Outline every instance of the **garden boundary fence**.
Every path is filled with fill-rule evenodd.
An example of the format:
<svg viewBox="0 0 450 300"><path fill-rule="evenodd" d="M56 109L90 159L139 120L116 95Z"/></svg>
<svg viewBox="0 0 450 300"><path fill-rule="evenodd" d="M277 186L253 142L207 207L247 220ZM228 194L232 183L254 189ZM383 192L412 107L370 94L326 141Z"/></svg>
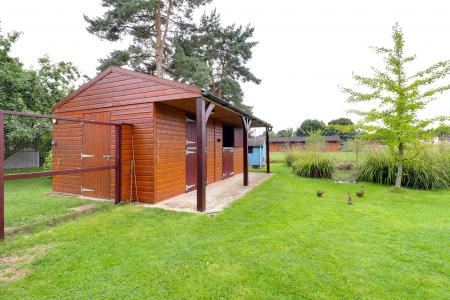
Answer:
<svg viewBox="0 0 450 300"><path fill-rule="evenodd" d="M0 167L2 171L0 175L0 240L5 237L5 182L12 180L27 179L38 177L51 177L52 192L67 195L72 195L106 199L113 199L116 204L121 201L122 193L122 129L128 130L133 125L116 122L105 121L101 113L88 115L82 119L70 118L59 116L0 110ZM16 188L15 194L21 190Z"/></svg>

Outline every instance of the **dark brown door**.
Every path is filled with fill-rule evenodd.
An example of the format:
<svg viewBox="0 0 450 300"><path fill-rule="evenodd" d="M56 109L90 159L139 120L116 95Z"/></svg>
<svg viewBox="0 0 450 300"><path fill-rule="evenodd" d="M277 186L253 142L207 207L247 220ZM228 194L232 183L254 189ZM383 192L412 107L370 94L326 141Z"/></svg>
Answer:
<svg viewBox="0 0 450 300"><path fill-rule="evenodd" d="M186 118L186 191L190 191L196 189L197 173L197 159L196 136L196 122L194 118L188 115Z"/></svg>
<svg viewBox="0 0 450 300"><path fill-rule="evenodd" d="M229 177L233 175L233 166L234 148L232 147L223 147L222 156L222 170L223 178L225 178Z"/></svg>
<svg viewBox="0 0 450 300"><path fill-rule="evenodd" d="M88 123L83 123L83 141L81 157L83 168L90 168L110 165L113 164L111 149L111 126ZM83 196L107 199L111 199L111 170L101 170L103 171L86 172L82 174L82 182L81 193ZM105 112L93 113L83 114L83 119L101 121L109 121L110 117L109 113Z"/></svg>

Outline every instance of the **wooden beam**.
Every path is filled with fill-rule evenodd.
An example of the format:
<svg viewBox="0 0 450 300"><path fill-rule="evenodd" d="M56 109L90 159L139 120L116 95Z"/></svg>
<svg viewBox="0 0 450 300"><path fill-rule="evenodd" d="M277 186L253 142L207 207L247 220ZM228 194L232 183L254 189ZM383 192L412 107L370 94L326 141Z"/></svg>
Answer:
<svg viewBox="0 0 450 300"><path fill-rule="evenodd" d="M121 178L122 176L122 125L116 125L115 130L115 204L117 204L121 202L121 198L122 182Z"/></svg>
<svg viewBox="0 0 450 300"><path fill-rule="evenodd" d="M206 125L206 124L215 106L215 104L213 103L208 103L205 113L205 127Z"/></svg>
<svg viewBox="0 0 450 300"><path fill-rule="evenodd" d="M40 177L46 177L50 176L63 175L83 173L98 171L106 170L115 169L116 165L108 165L104 166L87 168L79 168L59 170L54 170L38 172L22 173L11 174L3 175L4 180L11 180L31 178Z"/></svg>
<svg viewBox="0 0 450 300"><path fill-rule="evenodd" d="M249 182L248 177L248 135L251 123L250 119L244 116L242 116L243 131L243 185L247 187Z"/></svg>
<svg viewBox="0 0 450 300"><path fill-rule="evenodd" d="M4 224L5 226L4 217L4 145L5 147L4 138L4 114L2 110L0 110L0 240L4 239Z"/></svg>
<svg viewBox="0 0 450 300"><path fill-rule="evenodd" d="M203 212L206 208L206 148L206 122L207 122L205 106L205 100L202 98L196 98L196 140L197 162L197 211Z"/></svg>
<svg viewBox="0 0 450 300"><path fill-rule="evenodd" d="M270 173L270 145L269 130L272 130L268 127L266 127L266 172L269 173Z"/></svg>

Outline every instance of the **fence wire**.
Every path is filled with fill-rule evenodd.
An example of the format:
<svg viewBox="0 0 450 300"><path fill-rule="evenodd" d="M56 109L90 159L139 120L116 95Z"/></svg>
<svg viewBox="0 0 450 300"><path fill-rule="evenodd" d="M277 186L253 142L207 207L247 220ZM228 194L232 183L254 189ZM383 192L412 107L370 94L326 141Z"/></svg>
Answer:
<svg viewBox="0 0 450 300"><path fill-rule="evenodd" d="M38 219L46 214L47 201L52 201L50 196L81 196L89 198L114 199L118 202L121 198L121 125L109 122L36 115L2 111L3 117L3 179L0 184L4 189L0 203L0 238L3 237L3 224L11 226L17 226L22 224L33 209L37 211L34 217ZM41 204L34 202L40 198Z"/></svg>

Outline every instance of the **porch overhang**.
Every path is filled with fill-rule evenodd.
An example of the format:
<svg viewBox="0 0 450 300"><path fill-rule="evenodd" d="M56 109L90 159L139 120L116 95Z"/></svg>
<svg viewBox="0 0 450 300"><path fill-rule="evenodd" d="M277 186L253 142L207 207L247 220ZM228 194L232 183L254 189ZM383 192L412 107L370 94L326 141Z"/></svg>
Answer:
<svg viewBox="0 0 450 300"><path fill-rule="evenodd" d="M261 127L266 128L266 163L267 173L270 173L269 142L269 136L268 132L272 130L271 124L260 119L236 107L227 101L215 96L203 90L197 98L187 98L168 100L164 101L164 105L172 106L190 113L196 116L196 132L197 166L196 195L197 193L197 211L206 211L206 161L207 133L206 128L208 120L210 117L223 122L223 123L239 127L243 129L243 185L249 186L248 163L248 136L250 128Z"/></svg>

